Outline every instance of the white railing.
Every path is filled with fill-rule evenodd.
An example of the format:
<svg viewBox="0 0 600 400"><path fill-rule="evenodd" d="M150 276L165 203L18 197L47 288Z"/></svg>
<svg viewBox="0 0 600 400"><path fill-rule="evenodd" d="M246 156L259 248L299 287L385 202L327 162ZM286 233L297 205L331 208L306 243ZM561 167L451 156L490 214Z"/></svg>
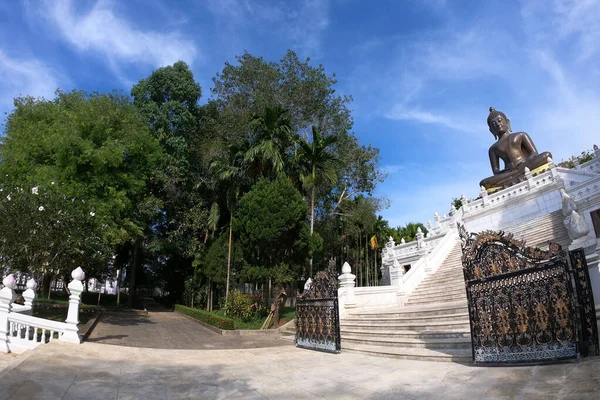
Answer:
<svg viewBox="0 0 600 400"><path fill-rule="evenodd" d="M423 256L414 264L408 272L404 273L403 267L393 257L394 246L392 241L386 245L388 251L385 256L387 263L391 263L390 270L391 285L368 287L355 287L355 278L348 263L345 263L342 269L342 273L339 277L340 286L338 293L340 318L346 318L349 309L355 308L386 307L404 304L408 296L421 282L427 275L435 273L459 241L457 229L448 229L445 234L437 236L432 241L436 246L423 252Z"/></svg>
<svg viewBox="0 0 600 400"><path fill-rule="evenodd" d="M34 348L41 344L47 343L56 338L61 339L64 334L68 329L68 324L64 322L59 322L31 316L17 313L10 313L8 317L8 336L7 341L11 352L18 353L28 349Z"/></svg>
<svg viewBox="0 0 600 400"><path fill-rule="evenodd" d="M68 286L70 292L69 305L66 322L59 322L36 317L30 315L33 309L33 301L35 297L35 281L31 280L27 283L28 290L23 293L25 300L25 305L13 304L17 296L14 290L16 286L16 281L12 273L3 279L4 288L0 289L0 352L12 352L19 353L50 341L56 338L62 341L77 343L81 342L78 332L80 295L83 290L82 280L86 277L81 267L71 273L73 280Z"/></svg>
<svg viewBox="0 0 600 400"><path fill-rule="evenodd" d="M398 303L403 304L412 291L418 286L427 275L435 273L447 257L452 250L457 245L458 235L457 230L451 228L438 243L436 247L428 254L418 260L411 268L408 272L399 271L397 275L398 279L396 283L398 290ZM394 285L393 279L391 284Z"/></svg>

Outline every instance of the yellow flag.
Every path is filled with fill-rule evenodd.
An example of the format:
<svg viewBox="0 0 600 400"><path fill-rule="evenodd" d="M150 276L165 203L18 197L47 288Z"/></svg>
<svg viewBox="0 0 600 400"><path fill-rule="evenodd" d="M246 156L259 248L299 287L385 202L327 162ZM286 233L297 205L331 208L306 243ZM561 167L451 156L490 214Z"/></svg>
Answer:
<svg viewBox="0 0 600 400"><path fill-rule="evenodd" d="M378 247L377 237L374 235L370 240L370 242L372 250L376 250Z"/></svg>

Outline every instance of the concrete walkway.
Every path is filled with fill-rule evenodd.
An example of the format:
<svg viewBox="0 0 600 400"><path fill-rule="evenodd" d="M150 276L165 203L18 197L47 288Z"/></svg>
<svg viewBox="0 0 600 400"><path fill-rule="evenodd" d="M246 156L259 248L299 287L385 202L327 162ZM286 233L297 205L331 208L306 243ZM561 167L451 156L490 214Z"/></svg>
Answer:
<svg viewBox="0 0 600 400"><path fill-rule="evenodd" d="M29 399L256 399L310 399L314 398L343 399L597 399L600 385L600 356L582 362L534 367L492 368L476 367L446 362L408 361L344 353L335 355L296 348L292 345L261 349L229 350L169 350L115 346L88 342L76 347L56 341L39 347L34 351L19 357L19 364L13 363L0 374L0 399L24 400Z"/></svg>
<svg viewBox="0 0 600 400"><path fill-rule="evenodd" d="M238 349L271 347L285 345L289 345L289 341L281 340L278 335L260 336L222 336L208 329L191 319L178 313L160 309L149 311L147 315L132 313L107 313L103 315L87 341L89 342L134 347L165 349Z"/></svg>

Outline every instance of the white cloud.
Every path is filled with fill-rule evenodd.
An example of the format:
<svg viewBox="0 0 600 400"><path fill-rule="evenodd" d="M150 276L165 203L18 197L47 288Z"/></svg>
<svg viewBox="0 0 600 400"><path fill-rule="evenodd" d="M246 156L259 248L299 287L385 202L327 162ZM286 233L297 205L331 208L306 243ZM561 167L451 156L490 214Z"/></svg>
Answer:
<svg viewBox="0 0 600 400"><path fill-rule="evenodd" d="M154 30L143 30L135 27L131 22L116 14L112 2L98 0L88 12L78 12L73 1L69 0L47 1L45 15L52 20L63 37L77 49L81 51L97 52L108 58L110 62L143 63L150 64L156 67L171 64L179 60L183 60L191 64L197 58L197 49L192 41L184 38L176 31L164 33Z"/></svg>
<svg viewBox="0 0 600 400"><path fill-rule="evenodd" d="M0 93L0 111L11 111L14 98L23 95L30 95L36 97L54 98L54 91L59 88L59 78L57 73L49 67L40 61L34 58L21 58L11 57L5 53L0 48L0 81L3 87Z"/></svg>
<svg viewBox="0 0 600 400"><path fill-rule="evenodd" d="M233 35L243 35L246 29L257 30L270 35L279 35L291 43L291 47L302 54L314 56L319 54L321 50L322 33L326 30L329 25L328 10L329 6L328 1L320 0L308 0L300 2L274 2L269 3L245 0L209 0L208 9L228 27Z"/></svg>
<svg viewBox="0 0 600 400"><path fill-rule="evenodd" d="M431 124L440 126L461 132L478 133L485 129L485 123L479 123L475 121L465 120L459 120L455 118L416 109L405 109L402 105L396 104L384 117L395 120L400 120L413 121L425 124Z"/></svg>
<svg viewBox="0 0 600 400"><path fill-rule="evenodd" d="M555 44L563 41L574 40L574 47L577 59L584 62L600 51L600 2L596 0L525 0L522 7L522 16L529 25L539 42L549 42Z"/></svg>

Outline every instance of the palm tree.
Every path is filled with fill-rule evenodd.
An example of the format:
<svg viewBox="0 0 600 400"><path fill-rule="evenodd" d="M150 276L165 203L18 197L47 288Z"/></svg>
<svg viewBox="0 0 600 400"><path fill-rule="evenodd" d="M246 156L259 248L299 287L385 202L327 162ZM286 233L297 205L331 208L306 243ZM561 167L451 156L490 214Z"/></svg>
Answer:
<svg viewBox="0 0 600 400"><path fill-rule="evenodd" d="M312 236L314 230L314 214L316 189L323 184L335 182L337 175L335 166L338 161L337 157L332 153L328 151L329 147L337 142L337 136L322 136L316 126L312 126L312 141L300 140L299 143L300 150L298 156L298 162L301 173L300 178L305 189L310 192L310 208L311 212L310 219L310 231ZM309 267L309 276L312 276L312 269L313 259L311 255Z"/></svg>
<svg viewBox="0 0 600 400"><path fill-rule="evenodd" d="M286 109L281 106L277 105L273 107L266 107L262 113L253 115L250 125L253 135L252 144L246 152L244 158L244 162L249 165L257 176L266 176L270 178L274 178L284 171L288 155L287 153L293 141L294 136L292 129L291 120Z"/></svg>
<svg viewBox="0 0 600 400"><path fill-rule="evenodd" d="M227 267L226 290L226 297L225 304L227 304L228 298L230 278L232 243L232 223L239 196L241 190L247 182L247 166L244 160L247 146L245 143L241 145L229 145L228 150L228 159L215 161L211 165L211 169L216 173L218 181L226 188L227 207L230 213L228 246Z"/></svg>

